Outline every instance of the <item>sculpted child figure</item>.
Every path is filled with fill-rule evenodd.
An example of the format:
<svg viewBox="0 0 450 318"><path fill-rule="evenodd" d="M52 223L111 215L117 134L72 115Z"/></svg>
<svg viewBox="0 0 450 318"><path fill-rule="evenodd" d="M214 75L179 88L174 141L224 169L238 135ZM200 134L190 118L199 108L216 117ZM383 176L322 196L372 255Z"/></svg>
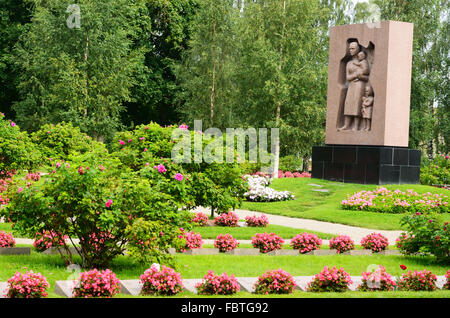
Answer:
<svg viewBox="0 0 450 318"><path fill-rule="evenodd" d="M363 125L362 130L367 131L371 130L371 123L373 108L373 102L374 100L372 87L368 83L365 87L365 93L363 97L362 96L362 101L361 112L363 120Z"/></svg>

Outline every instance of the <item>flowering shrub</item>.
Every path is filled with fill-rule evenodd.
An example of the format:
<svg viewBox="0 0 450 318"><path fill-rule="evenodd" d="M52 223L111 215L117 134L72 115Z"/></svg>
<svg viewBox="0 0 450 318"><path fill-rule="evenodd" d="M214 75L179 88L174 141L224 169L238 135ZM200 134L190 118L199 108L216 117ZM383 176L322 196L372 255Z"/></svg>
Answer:
<svg viewBox="0 0 450 318"><path fill-rule="evenodd" d="M292 275L281 269L277 269L279 270L266 271L263 275L259 276L257 281L254 286L256 294L287 294L292 293L296 285Z"/></svg>
<svg viewBox="0 0 450 318"><path fill-rule="evenodd" d="M408 271L408 273L402 275L401 279L398 282L398 289L405 291L431 291L436 290L436 283L437 277L430 271L425 270L421 271L417 271L411 272L413 271Z"/></svg>
<svg viewBox="0 0 450 318"><path fill-rule="evenodd" d="M379 233L371 233L363 238L361 241L361 247L362 245L365 249L369 249L376 253L384 250L389 246L389 242L387 238L381 234Z"/></svg>
<svg viewBox="0 0 450 318"><path fill-rule="evenodd" d="M227 213L222 213L218 216L215 219L215 225L220 226L236 227L239 220L239 218L236 214L231 211Z"/></svg>
<svg viewBox="0 0 450 318"><path fill-rule="evenodd" d="M146 270L143 275L140 276L140 281L143 285L142 289L141 294L148 295L173 295L177 294L183 290L182 279L180 273L176 272L171 268L163 266L161 270L157 270L156 266L152 266L152 267Z"/></svg>
<svg viewBox="0 0 450 318"><path fill-rule="evenodd" d="M421 168L420 173L420 178L421 184L434 185L450 185L450 156L445 154L441 154L433 159L428 166Z"/></svg>
<svg viewBox="0 0 450 318"><path fill-rule="evenodd" d="M203 245L203 241L200 233L196 233L192 231L188 232L187 232L182 228L180 228L181 233L178 237L184 239L185 243L185 244L182 248L178 248L178 252L182 252L186 250L199 248Z"/></svg>
<svg viewBox="0 0 450 318"><path fill-rule="evenodd" d="M200 295L229 295L237 293L240 289L240 286L236 279L234 275L228 276L225 272L221 275L215 275L213 271L209 271L204 277L202 282L195 285L195 287Z"/></svg>
<svg viewBox="0 0 450 318"><path fill-rule="evenodd" d="M448 196L440 194L425 193L419 194L410 189L405 192L399 190L391 191L383 187L380 187L373 191L362 191L354 194L341 202L341 207L348 210L367 211L389 213L422 212L422 213L436 211L434 212L444 213L449 211L448 202Z"/></svg>
<svg viewBox="0 0 450 318"><path fill-rule="evenodd" d="M254 248L259 248L260 252L263 253L267 253L274 250L279 249L281 249L282 245L284 241L282 238L277 235L273 233L267 234L269 233L257 233L252 238L252 244Z"/></svg>
<svg viewBox="0 0 450 318"><path fill-rule="evenodd" d="M214 242L214 247L219 249L221 253L222 252L226 252L230 251L239 246L240 243L230 234L219 234Z"/></svg>
<svg viewBox="0 0 450 318"><path fill-rule="evenodd" d="M119 280L116 276L111 270L107 269L100 271L94 269L89 271L81 273L79 278L77 284L74 289L73 296L75 298L107 297L105 298L109 298L120 292L120 287Z"/></svg>
<svg viewBox="0 0 450 318"><path fill-rule="evenodd" d="M333 237L330 241L329 243L330 249L336 249L337 253L343 253L347 251L353 250L355 248L353 240L348 236L344 235L340 235L342 236Z"/></svg>
<svg viewBox="0 0 450 318"><path fill-rule="evenodd" d="M33 245L38 252L41 252L46 250L52 247L53 246L64 246L69 238L65 235L62 235L55 232L51 230L52 231L45 231L36 233Z"/></svg>
<svg viewBox="0 0 450 318"><path fill-rule="evenodd" d="M358 290L365 291L392 291L395 289L396 283L392 278L392 276L386 272L386 270L383 266L379 265L378 268L371 272L362 272L362 283L358 286Z"/></svg>
<svg viewBox="0 0 450 318"><path fill-rule="evenodd" d="M447 289L450 290L450 270L447 270L446 275L445 273L446 282L443 286L442 290L443 289Z"/></svg>
<svg viewBox="0 0 450 318"><path fill-rule="evenodd" d="M14 247L15 245L15 241L13 237L12 233L6 233L5 231L1 231L0 234L0 248L7 248Z"/></svg>
<svg viewBox="0 0 450 318"><path fill-rule="evenodd" d="M252 227L266 227L269 223L269 221L266 215L264 214L263 213L260 217L254 216L246 216L245 218L247 226Z"/></svg>
<svg viewBox="0 0 450 318"><path fill-rule="evenodd" d="M403 254L411 254L418 253L435 255L434 256L439 260L445 261L450 259L450 233L448 230L448 222L442 222L440 215L427 214L429 215L418 212L412 215L406 215L402 218L401 225L406 228L407 232L403 234L397 239L396 244Z"/></svg>
<svg viewBox="0 0 450 318"><path fill-rule="evenodd" d="M38 171L34 173L31 172L27 173L26 177L25 175L25 180L38 181L41 179L41 173Z"/></svg>
<svg viewBox="0 0 450 318"><path fill-rule="evenodd" d="M193 223L198 226L206 226L209 219L207 215L201 212L197 212L199 213L195 213L195 215L193 219L192 218L192 223Z"/></svg>
<svg viewBox="0 0 450 318"><path fill-rule="evenodd" d="M308 283L307 291L314 292L343 292L348 290L349 286L353 283L351 279L349 273L345 272L343 268L338 269L334 267L330 269L326 265L323 270L319 274L315 275L314 279Z"/></svg>
<svg viewBox="0 0 450 318"><path fill-rule="evenodd" d="M14 276L7 280L9 288L6 297L11 298L42 298L48 296L46 289L50 286L46 279L43 275L39 273L34 273L33 271L29 271L25 273L16 272Z"/></svg>
<svg viewBox="0 0 450 318"><path fill-rule="evenodd" d="M320 248L322 241L317 235L308 233L297 234L291 241L291 244L294 249L298 249L301 254L306 253Z"/></svg>
<svg viewBox="0 0 450 318"><path fill-rule="evenodd" d="M248 182L249 191L245 192L244 196L248 201L261 202L266 202L279 201L290 200L294 199L294 195L288 191L277 191L269 187L270 181L267 177L247 175L242 176Z"/></svg>
<svg viewBox="0 0 450 318"><path fill-rule="evenodd" d="M284 173L284 177L287 178L294 178L294 176L292 172L291 171L287 171Z"/></svg>
<svg viewBox="0 0 450 318"><path fill-rule="evenodd" d="M15 173L15 171L0 171L0 206L8 204L9 200L8 196L7 198L7 193L8 187L11 183L13 177Z"/></svg>

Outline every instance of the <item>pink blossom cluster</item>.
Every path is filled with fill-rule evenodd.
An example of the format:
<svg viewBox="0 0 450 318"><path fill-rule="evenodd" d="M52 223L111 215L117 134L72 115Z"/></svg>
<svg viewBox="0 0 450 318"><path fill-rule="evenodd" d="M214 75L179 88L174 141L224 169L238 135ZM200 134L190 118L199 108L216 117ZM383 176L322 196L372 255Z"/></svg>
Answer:
<svg viewBox="0 0 450 318"><path fill-rule="evenodd" d="M163 173L167 171L164 165L163 164L159 164L159 165L153 167L153 168L158 170L159 173Z"/></svg>
<svg viewBox="0 0 450 318"><path fill-rule="evenodd" d="M22 273L18 272L7 281L9 287L6 295L5 296L9 298L40 298L45 297L48 295L46 291L49 286L50 286L45 277L40 273L35 273L32 271L27 271L26 273Z"/></svg>
<svg viewBox="0 0 450 318"><path fill-rule="evenodd" d="M182 181L184 177L181 173L177 173L174 175L174 179L178 181Z"/></svg>
<svg viewBox="0 0 450 318"><path fill-rule="evenodd" d="M307 172L301 172L303 173L297 172L292 173L291 171L282 172L284 171L280 170L278 172L278 178L311 178L311 174Z"/></svg>
<svg viewBox="0 0 450 318"><path fill-rule="evenodd" d="M184 287L183 287L181 275L170 267L162 266L161 270L153 266L146 270L143 275L140 276L140 281L143 286L141 293L145 295L173 295L177 294L182 291Z"/></svg>
<svg viewBox="0 0 450 318"><path fill-rule="evenodd" d="M198 226L206 226L209 219L207 215L201 212L197 212L192 220L192 224L193 223Z"/></svg>
<svg viewBox="0 0 450 318"><path fill-rule="evenodd" d="M185 244L184 248L179 249L180 253L186 250L199 248L203 245L203 241L200 233L196 233L192 231L188 232L187 232L182 228L180 228L181 234L179 237L185 240Z"/></svg>
<svg viewBox="0 0 450 318"><path fill-rule="evenodd" d="M263 275L259 276L257 281L254 286L256 294L287 294L292 293L296 285L296 283L292 276L292 275L281 269L276 270L272 270L266 271Z"/></svg>
<svg viewBox="0 0 450 318"><path fill-rule="evenodd" d="M4 170L0 171L0 206L8 204L9 200L10 199L6 197L6 191L8 190L8 186L11 184L15 171L2 171Z"/></svg>
<svg viewBox="0 0 450 318"><path fill-rule="evenodd" d="M41 179L41 173L38 171L34 173L31 172L27 173L26 177L25 175L25 180L38 181Z"/></svg>
<svg viewBox="0 0 450 318"><path fill-rule="evenodd" d="M437 277L430 271L425 269L421 271L408 271L408 273L402 275L401 279L398 282L398 289L405 291L432 291L437 289L436 285Z"/></svg>
<svg viewBox="0 0 450 318"><path fill-rule="evenodd" d="M307 290L313 292L343 292L347 290L349 286L353 283L349 274L345 272L343 268L337 269L336 267L330 268L327 266L325 266L322 271L314 276L313 280L308 283Z"/></svg>
<svg viewBox="0 0 450 318"><path fill-rule="evenodd" d="M233 274L230 276L225 273L221 275L216 275L211 270L204 276L203 281L195 285L195 287L200 295L231 295L236 293L240 291L240 286Z"/></svg>
<svg viewBox="0 0 450 318"><path fill-rule="evenodd" d="M364 271L362 274L362 283L358 286L358 290L365 291L391 291L395 290L396 282L393 280L391 275L387 273L385 267L379 265L378 268L371 272Z"/></svg>
<svg viewBox="0 0 450 318"><path fill-rule="evenodd" d="M254 234L256 235L252 237L252 244L254 248L259 248L260 252L263 253L267 253L277 249L281 249L282 245L284 241L281 237L271 232L270 234L268 233L260 233Z"/></svg>
<svg viewBox="0 0 450 318"><path fill-rule="evenodd" d="M362 238L361 242L360 242L364 249L369 249L376 253L384 250L389 246L389 242L387 238L381 234L379 233L372 233Z"/></svg>
<svg viewBox="0 0 450 318"><path fill-rule="evenodd" d="M51 230L49 231L45 230L42 232L37 232L35 235L35 240L34 238L33 246L39 251L44 251L52 247L53 246L64 246L68 240L68 236L59 234Z"/></svg>
<svg viewBox="0 0 450 318"><path fill-rule="evenodd" d="M109 239L114 239L114 237L111 232L110 230L106 231L100 231L97 233L93 232L89 234L88 240L87 243L90 248L91 249L95 251L100 251L103 249L105 242ZM84 237L81 237L81 243L85 243L85 241Z"/></svg>
<svg viewBox="0 0 450 318"><path fill-rule="evenodd" d="M120 286L119 279L116 277L115 273L108 269L100 271L94 269L89 271L81 273L76 285L74 289L73 296L75 298L81 298L104 297L109 298L120 292Z"/></svg>
<svg viewBox="0 0 450 318"><path fill-rule="evenodd" d="M179 128L183 130L187 130L186 131L188 130L188 126L184 124L180 125L179 125L178 129Z"/></svg>
<svg viewBox="0 0 450 318"><path fill-rule="evenodd" d="M239 218L236 214L231 211L227 213L222 213L218 216L215 219L215 225L220 226L236 227L239 220Z"/></svg>
<svg viewBox="0 0 450 318"><path fill-rule="evenodd" d="M445 273L446 282L443 286L442 290L443 289L447 289L450 290L450 270L447 270L446 275Z"/></svg>
<svg viewBox="0 0 450 318"><path fill-rule="evenodd" d="M266 215L264 214L263 214L259 217L255 216L257 215L251 216L246 216L245 218L247 226L252 227L266 227L269 223L269 221Z"/></svg>
<svg viewBox="0 0 450 318"><path fill-rule="evenodd" d="M216 238L214 242L214 247L219 249L221 253L222 252L226 252L230 251L239 246L240 243L230 234L226 233L228 234L219 234Z"/></svg>
<svg viewBox="0 0 450 318"><path fill-rule="evenodd" d="M380 187L373 191L362 191L352 195L348 195L346 200L342 200L341 203L342 208L352 210L359 210L390 213L417 212L429 212L434 211L440 213L444 213L449 211L448 202L448 196L441 194L433 194L429 192L420 194L411 190L404 192L400 190L391 191L383 187Z"/></svg>
<svg viewBox="0 0 450 318"><path fill-rule="evenodd" d="M353 240L348 236L344 235L339 235L341 236L333 237L329 242L330 249L336 249L337 253L343 253L347 251L353 250L355 248Z"/></svg>
<svg viewBox="0 0 450 318"><path fill-rule="evenodd" d="M1 231L0 234L0 248L8 248L16 246L14 245L16 244L13 236L12 233L6 233L5 231Z"/></svg>
<svg viewBox="0 0 450 318"><path fill-rule="evenodd" d="M302 233L297 235L291 240L291 244L294 250L295 249L299 249L299 252L303 254L314 250L319 249L322 244L322 241L317 235L309 233Z"/></svg>

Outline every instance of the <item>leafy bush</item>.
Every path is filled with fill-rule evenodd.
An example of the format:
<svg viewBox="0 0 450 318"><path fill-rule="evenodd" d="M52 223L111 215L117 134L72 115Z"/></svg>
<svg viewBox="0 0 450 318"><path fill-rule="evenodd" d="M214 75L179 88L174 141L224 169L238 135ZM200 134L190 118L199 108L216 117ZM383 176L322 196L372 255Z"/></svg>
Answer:
<svg viewBox="0 0 450 318"><path fill-rule="evenodd" d="M341 207L347 210L366 211L388 213L397 213L414 212L418 211L423 213L434 212L444 213L449 211L448 204L448 196L437 194L428 193L420 194L411 190L404 192L400 190L391 191L383 187L380 187L373 191L363 191L356 193L351 196L348 195L348 199L341 202Z"/></svg>
<svg viewBox="0 0 450 318"><path fill-rule="evenodd" d="M323 270L319 274L315 275L313 280L308 283L307 291L314 292L343 292L348 290L350 285L353 283L351 279L349 273L345 272L343 268L338 269L334 267L330 269L326 265Z"/></svg>
<svg viewBox="0 0 450 318"><path fill-rule="evenodd" d="M236 214L231 211L227 213L222 213L218 216L215 219L215 225L220 226L232 227L236 227L239 220L239 218Z"/></svg>
<svg viewBox="0 0 450 318"><path fill-rule="evenodd" d="M378 268L371 272L364 271L362 274L362 283L358 286L358 290L363 291L391 291L395 290L396 282L393 280L391 275L387 273L385 268L379 264Z"/></svg>
<svg viewBox="0 0 450 318"><path fill-rule="evenodd" d="M39 165L42 156L39 147L34 144L26 132L22 132L16 124L10 120L6 120L3 113L0 113L0 171L4 170L8 171L26 169L34 169Z"/></svg>
<svg viewBox="0 0 450 318"><path fill-rule="evenodd" d="M25 273L16 272L14 276L8 279L8 291L6 297L11 298L42 298L48 295L46 291L49 286L50 286L46 279L42 274L31 271L28 271Z"/></svg>
<svg viewBox="0 0 450 318"><path fill-rule="evenodd" d="M68 238L66 235L62 235L51 230L49 231L45 231L36 233L33 245L38 252L42 252L54 246L58 247L62 247L66 245Z"/></svg>
<svg viewBox="0 0 450 318"><path fill-rule="evenodd" d="M417 271L411 272L413 271L408 271L408 273L402 275L401 279L397 283L399 290L406 291L432 291L436 290L436 283L437 277L430 271L425 270L421 271Z"/></svg>
<svg viewBox="0 0 450 318"><path fill-rule="evenodd" d="M259 249L261 253L267 253L277 249L281 249L282 245L285 241L280 237L274 233L257 233L252 238L252 244L254 248L258 248Z"/></svg>
<svg viewBox="0 0 450 318"><path fill-rule="evenodd" d="M142 289L141 294L146 295L165 295L163 296L175 295L181 292L183 289L182 279L180 273L176 272L171 268L164 266L163 265L160 271L156 266L152 266L148 269L140 277L140 281L143 286Z"/></svg>
<svg viewBox="0 0 450 318"><path fill-rule="evenodd" d="M336 249L337 253L343 253L354 249L355 248L353 240L348 236L344 235L339 235L341 236L333 237L329 242L330 249Z"/></svg>
<svg viewBox="0 0 450 318"><path fill-rule="evenodd" d="M111 270L107 269L100 271L93 269L93 270L81 273L73 292L73 298L84 298L101 297L110 298L119 293L120 289L120 285L119 280L116 276Z"/></svg>
<svg viewBox="0 0 450 318"><path fill-rule="evenodd" d="M246 216L245 218L247 226L252 227L266 227L269 223L269 221L266 215L264 214L263 213L260 217L254 216Z"/></svg>
<svg viewBox="0 0 450 318"><path fill-rule="evenodd" d="M279 169L283 171L288 171L301 172L303 167L303 160L292 155L288 155L290 156L279 157Z"/></svg>
<svg viewBox="0 0 450 318"><path fill-rule="evenodd" d="M365 249L369 249L376 253L384 250L389 246L389 242L387 238L381 234L379 233L371 233L363 238L360 243L364 248Z"/></svg>
<svg viewBox="0 0 450 318"><path fill-rule="evenodd" d="M292 275L281 269L276 270L266 271L263 275L259 276L257 281L254 286L256 294L288 294L292 293L296 285Z"/></svg>
<svg viewBox="0 0 450 318"><path fill-rule="evenodd" d="M240 243L230 234L219 234L214 242L214 247L219 249L220 252L226 252L230 251L239 246Z"/></svg>
<svg viewBox="0 0 450 318"><path fill-rule="evenodd" d="M420 174L420 178L421 184L432 185L450 185L450 156L442 154L435 157L429 165L421 168Z"/></svg>
<svg viewBox="0 0 450 318"><path fill-rule="evenodd" d="M15 245L15 241L13 237L12 233L6 233L5 231L1 231L0 234L0 248L7 248L14 247Z"/></svg>
<svg viewBox="0 0 450 318"><path fill-rule="evenodd" d="M397 242L397 245L401 251L405 254L421 253L434 255L439 261L450 261L450 234L448 230L448 222L444 223L439 215L433 214L428 215L418 212L412 215L407 215L403 217L401 222L402 226L406 227L407 233L402 235Z"/></svg>
<svg viewBox="0 0 450 318"><path fill-rule="evenodd" d="M314 250L319 249L322 243L322 241L317 235L308 233L302 233L297 235L291 240L291 244L293 248L294 249L298 249L300 253L304 254Z"/></svg>
<svg viewBox="0 0 450 318"><path fill-rule="evenodd" d="M8 204L9 200L7 196L7 192L9 184L12 183L14 174L15 174L15 171L0 171L0 206Z"/></svg>
<svg viewBox="0 0 450 318"><path fill-rule="evenodd" d="M192 219L192 223L193 223L197 226L206 226L209 219L207 215L201 212L197 212L199 213L195 213L195 217Z"/></svg>
<svg viewBox="0 0 450 318"><path fill-rule="evenodd" d="M231 295L236 293L240 290L240 286L233 274L230 276L225 273L221 275L215 275L213 271L209 271L204 277L202 282L195 285L199 295Z"/></svg>

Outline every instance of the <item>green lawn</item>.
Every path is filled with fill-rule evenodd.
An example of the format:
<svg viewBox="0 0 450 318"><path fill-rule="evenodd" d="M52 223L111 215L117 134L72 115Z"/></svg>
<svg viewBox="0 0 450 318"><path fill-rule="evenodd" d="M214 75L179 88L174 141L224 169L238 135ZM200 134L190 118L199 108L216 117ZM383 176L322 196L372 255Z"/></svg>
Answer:
<svg viewBox="0 0 450 318"><path fill-rule="evenodd" d="M319 273L325 265L331 266L342 267L351 275L358 276L372 264L380 264L386 267L387 271L394 276L401 275L403 272L398 265L403 264L407 266L409 270L418 270L427 269L438 275L444 275L449 266L435 263L433 258L429 257L383 256L347 256L343 255L327 256L270 256L266 255L254 256L212 255L208 256L186 255L176 255L178 265L177 269L183 278L202 278L210 269L219 274L225 272L239 276L256 277L262 274L267 270L282 268L294 276L313 275ZM55 280L65 280L72 279L59 255L43 255L32 251L32 255L24 256L10 256L4 255L0 256L0 281L6 281L17 271L25 271L31 269L35 272L40 272L47 278L51 286L49 290L49 297L58 297L53 293ZM117 275L119 279L138 279L147 267L132 262L130 258L123 256L115 259L110 267ZM324 294L315 294L297 293L287 297L323 297ZM349 292L348 297L379 297L370 294ZM450 293L439 292L429 294L435 297L449 297ZM394 297L404 297L410 294L385 294L380 293L379 296ZM254 297L250 294L241 293L237 296L246 297ZM339 293L330 297L341 297ZM410 296L419 295L413 292ZM190 296L188 292L184 295Z"/></svg>
<svg viewBox="0 0 450 318"><path fill-rule="evenodd" d="M292 192L295 196L295 200L275 202L243 202L242 209L252 210L276 215L317 220L381 230L401 230L400 220L403 216L400 214L393 214L370 212L364 212L344 210L340 208L340 202L356 192L375 189L377 185L365 185L334 182L325 180L308 178L283 178L274 180L271 186L277 190L283 191L287 190ZM385 187L391 190L399 189L404 191L411 188L419 193L431 192L444 194L448 196L450 192L447 190L429 186L421 185L404 185L386 185ZM446 213L443 217L445 221L450 221L450 213ZM328 189L330 192L320 192L312 191L315 189ZM308 184L316 184L323 186L320 188Z"/></svg>
<svg viewBox="0 0 450 318"><path fill-rule="evenodd" d="M285 239L291 239L298 234L305 232L316 234L319 238L326 239L330 239L336 235L324 233L292 228L276 225L270 225L270 224L266 227L228 227L216 226L196 227L192 230L195 232L199 232L203 239L214 239L220 234L224 234L228 233L232 235L235 239L242 240L249 240L257 233L272 232L276 234Z"/></svg>

